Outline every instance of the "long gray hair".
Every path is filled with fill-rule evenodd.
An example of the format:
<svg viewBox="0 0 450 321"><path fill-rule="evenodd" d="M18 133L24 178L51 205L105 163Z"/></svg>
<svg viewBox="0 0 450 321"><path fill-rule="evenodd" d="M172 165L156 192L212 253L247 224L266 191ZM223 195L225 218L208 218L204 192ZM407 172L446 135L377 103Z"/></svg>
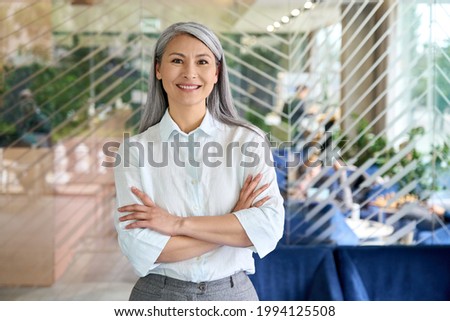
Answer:
<svg viewBox="0 0 450 321"><path fill-rule="evenodd" d="M175 36L182 34L187 34L196 38L205 44L211 51L214 55L219 69L218 81L214 86L212 91L207 98L207 107L213 118L223 123L230 125L242 126L254 130L251 125L239 119L238 114L234 106L231 93L228 76L228 73L222 46L216 35L209 29L203 25L193 22L180 22L170 26L162 32L155 46L154 55L149 77L149 86L146 104L143 110L139 130L140 133L146 130L150 127L160 122L168 105L167 95L162 85L162 82L156 78L156 66L161 60L167 45Z"/></svg>

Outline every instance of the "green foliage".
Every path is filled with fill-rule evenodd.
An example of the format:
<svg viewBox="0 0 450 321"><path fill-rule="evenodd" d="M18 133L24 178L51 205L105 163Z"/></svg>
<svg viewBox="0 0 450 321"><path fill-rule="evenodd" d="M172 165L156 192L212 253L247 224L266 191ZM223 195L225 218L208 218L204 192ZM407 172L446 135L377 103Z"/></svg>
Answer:
<svg viewBox="0 0 450 321"><path fill-rule="evenodd" d="M265 124L265 120L260 117L259 117L253 113L249 112L247 112L246 117L247 121L256 126L266 133L271 131L271 127Z"/></svg>
<svg viewBox="0 0 450 321"><path fill-rule="evenodd" d="M4 146L17 139L17 130L15 126L15 125L8 123L4 121L0 121L0 134L1 132L0 139L0 146Z"/></svg>
<svg viewBox="0 0 450 321"><path fill-rule="evenodd" d="M35 101L43 114L50 118L52 130L52 137L54 141L81 131L87 126L87 112L90 102L94 103L96 107L113 103L116 98L120 97L125 103L131 99L130 86L136 89L139 85L133 86L140 75L129 66L124 63L124 58L115 58L110 56L107 49L101 50L94 48L79 48L59 61L57 65L46 65L35 63L8 70L3 76L5 82L3 100L0 117L0 123L14 123L24 116L17 113L18 98L20 91L27 88L33 92ZM8 140L4 139L3 144L11 141L12 137L21 136L16 133L11 133L12 127L2 128L2 130L8 130ZM16 131L21 129L15 127Z"/></svg>
<svg viewBox="0 0 450 321"><path fill-rule="evenodd" d="M271 111L275 104L275 99L274 95L277 84L274 80L280 70L274 65L277 65L283 68L288 68L288 59L281 59L275 62L273 50L281 52L288 53L289 47L281 41L273 43L273 37L268 37L266 33L254 33L256 34L246 35L244 40L242 36L234 34L227 34L222 43L224 47L225 51L229 53L226 57L228 68L237 71L244 77L252 81L248 81L239 77L235 77L230 72L230 82L239 90L233 91L233 97L254 112L245 112L244 116L246 120L260 128L265 132L270 132L279 138L283 133L279 128L265 125L264 117ZM278 37L287 39L289 35L280 33ZM240 43L242 46L236 46L235 43ZM256 116L255 112L262 116ZM270 75L266 78L264 75Z"/></svg>
<svg viewBox="0 0 450 321"><path fill-rule="evenodd" d="M407 156L401 159L384 173L384 176L392 177L400 173L404 174L398 182L400 188L414 182L418 183L412 193L420 195L425 191L437 190L445 188L446 184L439 179L450 169L449 163L450 151L448 143L432 146L430 153L421 153L414 147ZM375 134L368 130L368 122L363 119L357 123L357 132L356 134L359 138L342 156L344 160L355 159L354 165L361 166L371 159L375 159L375 165L381 167L394 157L397 152L392 147L388 148L386 137L379 137L375 140ZM408 134L407 142L414 141L425 135L425 130L421 127L411 128ZM346 144L350 141L347 136L338 142L338 148L347 148ZM413 161L417 163L414 170L407 173L404 172L404 168ZM335 138L340 137L340 132L335 132ZM362 149L365 152L361 153Z"/></svg>
<svg viewBox="0 0 450 321"><path fill-rule="evenodd" d="M342 149L346 148L346 152L342 155L343 159L354 159L355 161L354 166L361 166L370 159L376 159L375 165L381 165L386 162L389 158L393 156L394 152L392 149L385 150L387 145L386 137L380 136L375 139L376 135L370 131L368 127L369 123L366 119L361 119L356 125L356 135L360 138L349 147L347 145L351 140L345 134L342 139L338 141L338 147ZM339 131L335 133L335 138L336 138L342 135ZM352 115L352 119L356 119L356 115ZM365 152L360 153L361 149Z"/></svg>

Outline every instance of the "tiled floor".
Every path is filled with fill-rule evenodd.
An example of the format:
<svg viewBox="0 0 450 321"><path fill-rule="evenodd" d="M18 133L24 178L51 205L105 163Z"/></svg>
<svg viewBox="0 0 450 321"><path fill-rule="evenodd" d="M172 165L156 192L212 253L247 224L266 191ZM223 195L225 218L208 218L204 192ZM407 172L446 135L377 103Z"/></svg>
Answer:
<svg viewBox="0 0 450 321"><path fill-rule="evenodd" d="M111 301L127 300L133 286L137 279L125 257L120 252L117 242L114 230L110 229L100 235L86 236L78 248L75 256L69 267L61 277L50 287L0 287L0 300L29 300L33 301L38 300L61 300L98 301L102 300Z"/></svg>

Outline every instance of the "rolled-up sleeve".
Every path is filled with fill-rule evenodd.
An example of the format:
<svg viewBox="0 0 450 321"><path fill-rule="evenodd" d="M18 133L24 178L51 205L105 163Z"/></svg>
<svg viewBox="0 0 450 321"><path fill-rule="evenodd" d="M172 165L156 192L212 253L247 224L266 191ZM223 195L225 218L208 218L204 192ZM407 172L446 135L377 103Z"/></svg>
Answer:
<svg viewBox="0 0 450 321"><path fill-rule="evenodd" d="M131 191L131 187L134 186L145 192L152 198L151 187L142 185L141 174L141 170L138 157L134 148L128 148L126 158L124 151L127 147L125 142L119 147L114 170L116 193L116 208L114 212L114 223L118 236L118 242L122 252L128 258L138 276L144 276L159 265L156 261L159 256L166 245L170 237L148 229L124 229L130 222L119 222L119 217L126 214L117 211L117 208L123 206L131 204L142 203Z"/></svg>
<svg viewBox="0 0 450 321"><path fill-rule="evenodd" d="M255 166L244 167L244 179L249 175L263 174L259 186L269 183L269 188L259 195L256 201L270 195L270 199L260 207L254 207L234 212L239 221L247 234L260 258L262 258L275 249L276 245L283 235L285 213L283 203L284 201L281 195L277 182L275 168L269 163L274 163L271 153L267 151L269 147L264 145L263 138L257 140L258 146L251 150L254 155L258 155L259 162L255 162Z"/></svg>

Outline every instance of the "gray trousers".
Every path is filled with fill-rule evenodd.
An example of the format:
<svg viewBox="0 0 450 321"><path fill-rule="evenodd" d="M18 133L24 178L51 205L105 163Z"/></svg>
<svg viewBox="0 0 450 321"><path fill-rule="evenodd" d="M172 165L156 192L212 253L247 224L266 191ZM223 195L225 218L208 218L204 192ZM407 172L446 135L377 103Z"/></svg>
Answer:
<svg viewBox="0 0 450 321"><path fill-rule="evenodd" d="M132 301L259 301L258 296L252 283L244 271L228 277L214 281L197 283L180 280L156 274L150 274L139 279L132 290L129 300Z"/></svg>

